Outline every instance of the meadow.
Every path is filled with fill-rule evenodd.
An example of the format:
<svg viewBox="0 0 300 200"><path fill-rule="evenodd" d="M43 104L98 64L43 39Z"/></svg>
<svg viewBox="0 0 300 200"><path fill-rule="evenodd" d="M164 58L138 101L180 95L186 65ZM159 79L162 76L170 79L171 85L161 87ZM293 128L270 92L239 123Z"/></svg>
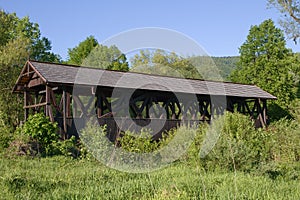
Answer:
<svg viewBox="0 0 300 200"><path fill-rule="evenodd" d="M0 164L0 186L1 194L0 199L300 199L300 183L299 179L292 179L280 176L275 179L265 174L237 172L231 172L219 170L211 171L206 171L197 164L189 164L183 161L178 161L163 169L154 172L137 174L121 172L108 168L97 161L84 159L74 159L62 156L55 156L46 158L22 158L10 159L2 158Z"/></svg>
<svg viewBox="0 0 300 200"><path fill-rule="evenodd" d="M273 123L266 129L257 129L253 126L253 122L246 116L236 113L227 113L225 117L215 121L214 125L203 124L197 128L193 141L179 158L162 169L145 173L131 173L118 171L108 167L96 160L84 145L76 143L73 139L62 141L57 141L48 135L43 135L39 141L48 147L37 150L33 136L30 137L24 133L32 134L36 132L30 127L38 127L37 131L51 125L37 116L34 122L38 124L43 123L44 126L28 126L34 121L29 120L16 134L9 147L0 152L0 188L1 192L0 199L300 199L300 138L298 121L284 119ZM151 137L136 138L126 134L119 140L121 147L128 152L137 153L143 153L152 152L167 145L172 141L176 148L169 149L168 155L178 155L179 148L186 143L187 136L193 133L189 127L182 126L169 132L169 135L157 143L151 142ZM97 152L104 156L107 146L103 139L97 139L101 134L105 135L105 128L88 126L82 134L87 134L92 141L96 141L95 146L101 147ZM206 135L212 136L220 133L217 143L205 157L199 157L202 148L205 144ZM50 143L42 142L49 138ZM131 162L129 156L126 160Z"/></svg>

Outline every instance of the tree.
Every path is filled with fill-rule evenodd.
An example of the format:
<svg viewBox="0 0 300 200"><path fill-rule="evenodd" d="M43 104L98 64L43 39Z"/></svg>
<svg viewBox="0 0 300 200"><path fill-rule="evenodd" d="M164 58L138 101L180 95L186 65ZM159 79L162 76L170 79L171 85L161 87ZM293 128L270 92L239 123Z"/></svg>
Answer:
<svg viewBox="0 0 300 200"><path fill-rule="evenodd" d="M298 42L297 41L300 37L300 1L296 0L268 0L269 5L270 5L278 9L283 15L282 19L280 20L280 24L283 28L289 39L293 39L296 44Z"/></svg>
<svg viewBox="0 0 300 200"><path fill-rule="evenodd" d="M68 58L67 62L68 64L81 65L84 60L98 44L98 41L93 37L95 36L89 36L83 41L79 43L79 45L73 48L69 48L68 51Z"/></svg>
<svg viewBox="0 0 300 200"><path fill-rule="evenodd" d="M28 16L21 19L17 17L15 13L7 13L1 9L0 11L0 46L4 46L9 40L13 40L17 39L21 37L29 39L30 44L28 47L28 52L27 59L31 59L39 61L55 62L59 62L61 60L60 56L51 52L51 43L46 37L41 37L41 33L39 29L39 24L30 22L30 20Z"/></svg>
<svg viewBox="0 0 300 200"><path fill-rule="evenodd" d="M196 78L200 79L202 77L197 69L194 65L194 60L188 58L184 58L180 56L173 52L169 53L160 49L154 51L146 50L142 50L131 58L131 70L136 72L140 72L152 74L164 75L177 77L190 78Z"/></svg>
<svg viewBox="0 0 300 200"><path fill-rule="evenodd" d="M30 44L30 40L27 38L21 37L14 40L9 40L6 45L0 47L0 67L1 71L0 76L0 115L2 119L7 127L15 127L19 124L22 117L23 110L22 107L23 101L21 97L17 95L13 95L11 92L14 85L17 77L20 72L21 66L23 66L26 61L28 54L28 48Z"/></svg>
<svg viewBox="0 0 300 200"><path fill-rule="evenodd" d="M249 84L254 84L278 97L278 104L284 108L287 108L290 103L295 97L295 79L296 75L295 72L298 67L298 62L296 56L292 53L290 49L287 49L285 39L282 30L275 27L273 20L266 20L259 25L251 27L246 40L239 49L240 57L237 68L231 73L231 81Z"/></svg>
<svg viewBox="0 0 300 200"><path fill-rule="evenodd" d="M126 56L115 46L113 45L109 47L108 47L104 45L98 44L89 54L83 61L81 65L86 66L97 68L112 70L128 71L130 69L129 68Z"/></svg>
<svg viewBox="0 0 300 200"><path fill-rule="evenodd" d="M29 59L38 60L36 61L55 62L60 62L61 59L60 56L51 52L51 43L46 37L42 37L39 28L39 24L30 22L30 20L28 16L25 17L21 19L17 18L16 17L15 27L12 27L13 29L16 33L16 35L14 35L12 39L15 38L22 36L29 39L30 40L29 53Z"/></svg>
<svg viewBox="0 0 300 200"><path fill-rule="evenodd" d="M41 36L38 24L30 22L29 17L25 17L21 19L17 17L15 13L7 13L1 10L0 11L0 86L0 115L5 125L10 128L17 126L22 118L23 109L22 108L23 101L21 96L12 94L11 92L13 87L22 67L23 67L28 58L34 59L40 61L48 61L50 62L59 61L59 56L50 52L51 48L51 42L46 38Z"/></svg>

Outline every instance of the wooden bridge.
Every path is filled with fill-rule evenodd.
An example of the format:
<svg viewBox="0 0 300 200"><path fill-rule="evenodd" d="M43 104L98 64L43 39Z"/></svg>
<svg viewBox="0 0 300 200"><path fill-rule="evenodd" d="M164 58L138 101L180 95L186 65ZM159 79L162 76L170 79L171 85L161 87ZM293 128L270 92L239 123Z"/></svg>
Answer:
<svg viewBox="0 0 300 200"><path fill-rule="evenodd" d="M74 119L85 119L92 116L98 119L100 125L107 124L111 140L115 140L115 134L118 130L118 120L123 122L125 128L129 129L132 123L138 124L141 127L145 126L151 122L164 123L160 132L170 129L177 126L184 120L197 122L208 121L215 115L223 114L225 110L232 112L239 112L251 116L256 122L257 126L266 126L268 121L267 112L267 100L277 99L274 96L254 85L239 84L227 82L208 81L191 79L187 79L130 72L113 71L68 65L31 61L27 61L21 72L12 92L24 93L24 99L25 121L30 113L43 112L50 117L51 121L57 121L59 125L61 133L64 138L78 134L77 129L74 125Z"/></svg>

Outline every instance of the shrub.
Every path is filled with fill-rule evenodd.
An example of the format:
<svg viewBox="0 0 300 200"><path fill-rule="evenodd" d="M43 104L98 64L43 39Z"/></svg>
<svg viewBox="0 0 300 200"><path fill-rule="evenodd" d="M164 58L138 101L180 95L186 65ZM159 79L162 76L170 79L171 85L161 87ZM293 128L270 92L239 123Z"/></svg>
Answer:
<svg viewBox="0 0 300 200"><path fill-rule="evenodd" d="M57 141L58 141L59 137L57 133L57 123L53 123L48 119L50 118L46 117L41 113L36 113L38 114L31 115L29 116L27 121L25 122L20 131L26 135L30 136L32 139L38 142L39 146L38 150L42 153L45 153L46 155L50 154L53 149L53 145L52 144Z"/></svg>
<svg viewBox="0 0 300 200"><path fill-rule="evenodd" d="M65 140L61 140L55 141L51 144L51 151L47 153L49 154L47 155L60 155L69 156L74 158L78 158L81 154L81 148L75 136L73 136L70 138Z"/></svg>
<svg viewBox="0 0 300 200"><path fill-rule="evenodd" d="M106 129L107 125L101 126L97 125L99 124L94 125L92 122L88 122L85 127L85 128L81 130L79 136L80 136L80 140L82 144L81 149L81 157L85 158L90 159L95 156L98 160L105 160L107 156L108 155L106 155L110 148L111 148L115 145L111 142L110 142L106 136L107 132Z"/></svg>
<svg viewBox="0 0 300 200"><path fill-rule="evenodd" d="M6 125L3 119L4 118L3 115L4 115L0 110L0 152L3 152L9 145L10 141L12 141L13 136L13 132L12 128Z"/></svg>
<svg viewBox="0 0 300 200"><path fill-rule="evenodd" d="M149 131L142 129L140 134L129 132L131 131L126 131L123 135L122 133L122 137L118 138L118 141L121 147L125 150L129 152L142 153L147 153L152 152L158 148L159 144L158 142L152 140L152 136Z"/></svg>
<svg viewBox="0 0 300 200"><path fill-rule="evenodd" d="M273 138L274 143L273 143L271 151L273 160L276 162L285 163L290 163L300 161L300 129L299 124L297 121L288 119L282 119L270 125L268 131L272 132Z"/></svg>
<svg viewBox="0 0 300 200"><path fill-rule="evenodd" d="M253 123L249 118L250 117L237 113L229 113L229 112L213 121L213 123L209 126L200 127L195 140L188 154L192 154L191 157L195 157L195 152L200 152L201 160L201 164L207 169L212 169L219 168L233 170L249 170L270 159L270 150L271 146L270 144L271 134L261 129L255 129Z"/></svg>

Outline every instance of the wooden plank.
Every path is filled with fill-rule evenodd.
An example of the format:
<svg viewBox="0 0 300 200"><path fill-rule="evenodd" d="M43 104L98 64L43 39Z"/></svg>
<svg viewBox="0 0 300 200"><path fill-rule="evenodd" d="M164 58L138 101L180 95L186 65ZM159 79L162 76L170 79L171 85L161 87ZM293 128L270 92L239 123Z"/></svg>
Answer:
<svg viewBox="0 0 300 200"><path fill-rule="evenodd" d="M26 109L39 107L47 105L47 102L42 102L44 103L41 103L30 105L25 106L22 108Z"/></svg>

